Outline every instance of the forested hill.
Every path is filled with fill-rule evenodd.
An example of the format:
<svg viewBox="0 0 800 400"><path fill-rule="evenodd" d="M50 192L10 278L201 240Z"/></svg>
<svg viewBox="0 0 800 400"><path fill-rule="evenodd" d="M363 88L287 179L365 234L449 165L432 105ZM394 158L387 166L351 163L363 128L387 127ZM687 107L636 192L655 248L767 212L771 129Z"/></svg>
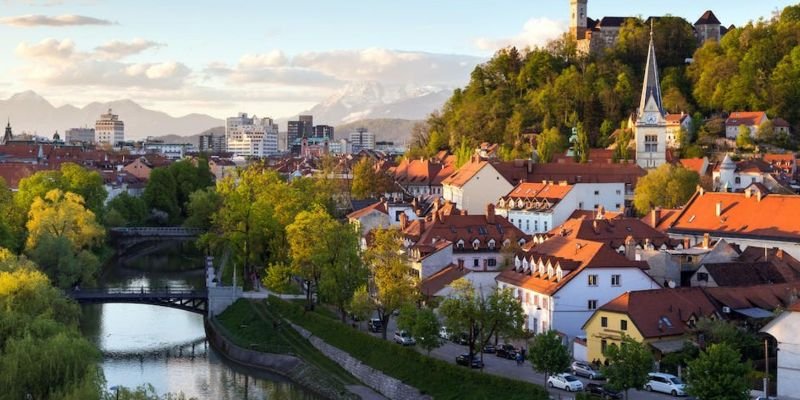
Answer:
<svg viewBox="0 0 800 400"><path fill-rule="evenodd" d="M429 117L427 132L416 131L413 140L417 147L411 154L429 153L438 148L449 147L453 149L486 141L520 146L521 133L556 127L565 135L572 126L580 124L589 135L593 145L607 145L606 138L637 108L650 34L650 24L633 17L625 23L614 46L597 55L579 57L574 41L563 37L544 48L522 51L514 48L500 50L487 62L475 68L467 87L456 90L440 112ZM761 20L727 32L720 43L709 41L699 49L689 21L676 17L657 18L654 24L654 39L662 86L664 106L668 112L702 113L705 117L716 113L743 110L766 110L771 118L777 116L788 120L797 130L800 116L800 5L789 6L771 20ZM694 62L687 65L686 58L693 58Z"/></svg>

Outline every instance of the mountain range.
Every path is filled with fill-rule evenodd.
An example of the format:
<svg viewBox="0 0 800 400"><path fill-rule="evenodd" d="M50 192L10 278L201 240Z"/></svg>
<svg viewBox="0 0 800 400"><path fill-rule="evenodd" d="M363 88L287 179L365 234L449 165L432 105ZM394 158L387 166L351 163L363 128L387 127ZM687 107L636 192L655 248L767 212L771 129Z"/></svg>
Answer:
<svg viewBox="0 0 800 400"><path fill-rule="evenodd" d="M173 117L163 112L145 108L130 99L117 100L105 103L94 102L82 107L67 105L56 107L32 90L15 94L5 100L0 100L0 117L8 117L16 135L23 132L49 137L55 132L63 133L66 129L82 127L94 127L96 120L110 109L124 121L126 139L142 139L148 136L169 137L169 141L180 141L180 137L195 136L202 132L223 126L224 120L201 114L191 114L179 117ZM320 103L300 114L313 114L315 124L325 124L339 127L337 137L341 137L357 127L365 127L376 133L378 139L402 142L409 137L414 122L424 119L433 111L440 108L453 92L450 88L430 86L419 87L395 85L387 87L375 81L352 82ZM287 121L295 117L277 119L281 131L285 131ZM249 110L250 113L263 114L258 110ZM193 142L197 138L193 138L187 142Z"/></svg>

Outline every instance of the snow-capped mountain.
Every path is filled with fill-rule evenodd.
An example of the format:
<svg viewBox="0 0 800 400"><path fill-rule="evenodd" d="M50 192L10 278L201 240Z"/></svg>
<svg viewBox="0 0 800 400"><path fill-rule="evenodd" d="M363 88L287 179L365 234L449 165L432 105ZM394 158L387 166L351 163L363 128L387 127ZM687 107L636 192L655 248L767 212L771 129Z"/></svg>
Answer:
<svg viewBox="0 0 800 400"><path fill-rule="evenodd" d="M173 117L163 112L146 109L132 100L118 100L105 103L93 102L81 108L70 105L55 107L32 90L15 94L6 100L0 100L0 118L9 118L15 134L26 132L48 137L57 131L62 134L66 129L80 127L94 127L96 119L110 108L125 124L125 139L140 139L146 137L172 134L183 136L196 134L207 129L224 125L224 121L202 114L191 114L180 117Z"/></svg>
<svg viewBox="0 0 800 400"><path fill-rule="evenodd" d="M314 116L315 123L334 125L340 125L364 119L389 118L415 120L420 120L425 118L432 112L442 106L452 93L452 88L429 86L385 86L376 81L350 82L345 87L322 102L301 114L309 114Z"/></svg>

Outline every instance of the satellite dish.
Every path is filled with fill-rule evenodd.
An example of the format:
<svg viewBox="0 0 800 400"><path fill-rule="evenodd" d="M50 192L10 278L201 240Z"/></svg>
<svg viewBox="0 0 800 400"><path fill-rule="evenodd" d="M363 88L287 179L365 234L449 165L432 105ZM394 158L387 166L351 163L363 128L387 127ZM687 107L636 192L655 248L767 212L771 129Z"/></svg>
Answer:
<svg viewBox="0 0 800 400"><path fill-rule="evenodd" d="M676 286L676 285L675 281L671 280L669 280L668 283L668 287L671 288L675 288Z"/></svg>

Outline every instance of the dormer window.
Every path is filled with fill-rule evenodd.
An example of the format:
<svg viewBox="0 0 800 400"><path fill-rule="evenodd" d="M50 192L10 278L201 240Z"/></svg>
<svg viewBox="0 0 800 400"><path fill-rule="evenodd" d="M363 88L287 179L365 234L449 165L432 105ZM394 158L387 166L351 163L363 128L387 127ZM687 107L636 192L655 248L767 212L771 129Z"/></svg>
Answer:
<svg viewBox="0 0 800 400"><path fill-rule="evenodd" d="M510 241L511 240L507 239L503 242L503 246L504 248L510 246Z"/></svg>
<svg viewBox="0 0 800 400"><path fill-rule="evenodd" d="M520 246L524 246L526 242L524 238L521 238L518 242L518 243Z"/></svg>
<svg viewBox="0 0 800 400"><path fill-rule="evenodd" d="M458 249L464 249L464 240L462 239L457 242L456 247Z"/></svg>
<svg viewBox="0 0 800 400"><path fill-rule="evenodd" d="M522 263L518 256L515 256L514 263L515 267L518 268L522 265Z"/></svg>
<svg viewBox="0 0 800 400"><path fill-rule="evenodd" d="M472 243L472 246L474 250L478 250L480 246L480 241L479 239L475 239Z"/></svg>
<svg viewBox="0 0 800 400"><path fill-rule="evenodd" d="M496 243L494 239L492 239L488 242L488 246L490 250L494 250L495 248L495 243Z"/></svg>

